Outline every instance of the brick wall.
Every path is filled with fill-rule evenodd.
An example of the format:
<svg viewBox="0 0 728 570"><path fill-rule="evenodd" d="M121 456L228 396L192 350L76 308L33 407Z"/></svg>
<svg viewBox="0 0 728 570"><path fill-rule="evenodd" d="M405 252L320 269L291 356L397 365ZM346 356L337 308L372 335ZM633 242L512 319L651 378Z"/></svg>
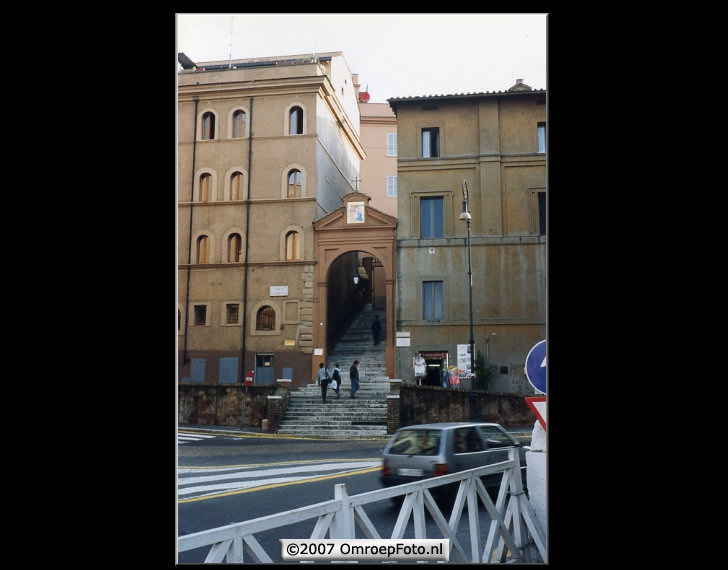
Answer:
<svg viewBox="0 0 728 570"><path fill-rule="evenodd" d="M399 389L399 427L416 424L442 422L470 421L470 390L425 386L420 387L410 384L400 384ZM479 421L494 422L506 427L532 425L535 420L535 416L526 403L523 395L495 393L476 391ZM397 402L396 398L389 401ZM396 427L392 424L389 429Z"/></svg>
<svg viewBox="0 0 728 570"><path fill-rule="evenodd" d="M178 423L183 424L208 425L240 425L242 417L242 406L246 393L244 384L229 385L221 384L216 385L204 384L178 384ZM260 427L263 419L267 416L268 396L276 393L276 385L255 385L247 388L247 394L244 425Z"/></svg>

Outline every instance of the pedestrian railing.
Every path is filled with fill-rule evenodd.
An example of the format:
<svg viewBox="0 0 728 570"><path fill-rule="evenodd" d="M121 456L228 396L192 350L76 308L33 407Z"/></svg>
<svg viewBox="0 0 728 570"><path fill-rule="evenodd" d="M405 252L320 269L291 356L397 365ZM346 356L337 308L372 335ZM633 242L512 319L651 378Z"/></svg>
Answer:
<svg viewBox="0 0 728 570"><path fill-rule="evenodd" d="M533 563L547 562L545 534L523 489L518 451L509 449L508 460L486 466L351 496L347 495L345 483L335 485L335 499L308 506L221 527L178 537L178 552L210 546L205 563L270 563L274 562L256 539L256 534L308 520L316 519L310 539L335 538L356 538L357 526L365 538L378 539L386 538L401 539L412 517L415 539L434 538L426 536L425 507L444 538L450 541L450 559L460 563L521 562ZM381 536L365 512L364 505L403 495L403 501L390 538ZM445 518L430 492L434 488L459 482L449 521ZM456 535L466 504L469 527L470 557ZM495 504L491 499L480 477L503 473ZM478 496L492 520L481 533Z"/></svg>

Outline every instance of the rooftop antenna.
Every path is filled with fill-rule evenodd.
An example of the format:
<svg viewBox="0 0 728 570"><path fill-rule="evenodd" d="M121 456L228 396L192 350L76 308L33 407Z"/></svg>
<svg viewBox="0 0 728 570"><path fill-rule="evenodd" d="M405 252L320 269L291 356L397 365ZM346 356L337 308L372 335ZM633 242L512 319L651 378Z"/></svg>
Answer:
<svg viewBox="0 0 728 570"><path fill-rule="evenodd" d="M229 50L230 48L229 57L229 69L231 69L232 68L231 61L232 39L233 35L233 22L234 16L231 16L231 26L230 41Z"/></svg>

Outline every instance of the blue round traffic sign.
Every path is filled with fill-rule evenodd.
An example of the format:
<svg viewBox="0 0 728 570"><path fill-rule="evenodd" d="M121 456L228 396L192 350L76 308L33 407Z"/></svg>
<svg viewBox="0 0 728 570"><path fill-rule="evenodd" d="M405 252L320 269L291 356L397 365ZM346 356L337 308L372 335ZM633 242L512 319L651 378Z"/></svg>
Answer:
<svg viewBox="0 0 728 570"><path fill-rule="evenodd" d="M533 387L537 390L545 394L546 392L546 373L547 369L546 354L546 339L533 346L527 355L525 369L527 378Z"/></svg>

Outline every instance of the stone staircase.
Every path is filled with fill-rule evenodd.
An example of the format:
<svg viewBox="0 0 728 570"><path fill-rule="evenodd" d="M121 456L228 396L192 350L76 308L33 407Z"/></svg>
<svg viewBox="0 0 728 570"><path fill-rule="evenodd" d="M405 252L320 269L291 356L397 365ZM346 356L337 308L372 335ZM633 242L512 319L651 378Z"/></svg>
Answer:
<svg viewBox="0 0 728 570"><path fill-rule="evenodd" d="M326 405L322 401L320 387L314 383L292 392L288 407L277 433L287 435L310 436L333 439L338 438L354 439L380 437L387 437L387 395L389 391L389 379L386 375L384 315L384 310L364 310L357 317L329 354L326 368L333 373L334 363L339 362L343 383L338 400L332 388L328 389ZM349 370L354 360L358 360L360 387L353 400L350 396ZM373 346L370 324L378 313L383 325L378 346Z"/></svg>

